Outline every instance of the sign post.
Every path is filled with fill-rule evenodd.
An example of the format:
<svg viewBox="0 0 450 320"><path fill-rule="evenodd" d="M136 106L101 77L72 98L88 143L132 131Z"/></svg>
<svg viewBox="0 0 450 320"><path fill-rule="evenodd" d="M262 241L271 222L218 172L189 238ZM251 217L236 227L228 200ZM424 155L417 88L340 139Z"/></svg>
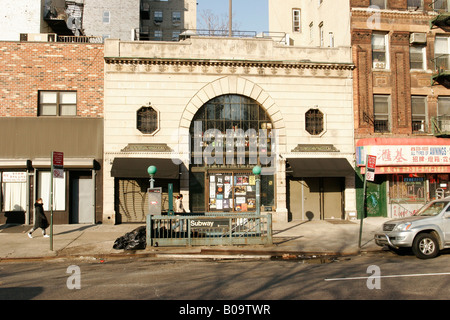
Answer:
<svg viewBox="0 0 450 320"><path fill-rule="evenodd" d="M51 157L51 164L50 187L50 213L51 211L50 220L50 250L53 251L53 197L53 179L56 178L64 178L64 174L63 163L64 156L62 152L52 152Z"/></svg>
<svg viewBox="0 0 450 320"><path fill-rule="evenodd" d="M366 158L366 168L364 177L363 192L363 208L360 219L359 245L359 248L361 248L361 241L363 225L363 219L365 218L366 212L366 195L367 181L374 181L375 177L376 160L376 156L371 155L367 155Z"/></svg>

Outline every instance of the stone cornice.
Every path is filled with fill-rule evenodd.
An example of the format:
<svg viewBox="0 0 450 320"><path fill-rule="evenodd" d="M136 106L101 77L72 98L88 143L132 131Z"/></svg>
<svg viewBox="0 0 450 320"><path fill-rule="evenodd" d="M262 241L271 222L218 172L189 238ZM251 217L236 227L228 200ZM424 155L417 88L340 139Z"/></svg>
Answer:
<svg viewBox="0 0 450 320"><path fill-rule="evenodd" d="M179 59L163 59L141 58L126 58L122 57L118 58L112 57L105 57L106 64L113 65L137 65L166 66L191 67L237 67L264 68L271 69L275 68L292 69L319 69L342 70L352 70L356 67L351 63L337 63L315 62L306 60L292 61L267 61L233 60L205 60L187 59L183 60Z"/></svg>
<svg viewBox="0 0 450 320"><path fill-rule="evenodd" d="M352 8L351 11L352 16L365 16L363 17L371 16L375 14L380 14L381 17L402 18L409 19L413 17L415 19L422 19L428 21L438 15L434 12L413 11L405 10L378 10L367 8Z"/></svg>

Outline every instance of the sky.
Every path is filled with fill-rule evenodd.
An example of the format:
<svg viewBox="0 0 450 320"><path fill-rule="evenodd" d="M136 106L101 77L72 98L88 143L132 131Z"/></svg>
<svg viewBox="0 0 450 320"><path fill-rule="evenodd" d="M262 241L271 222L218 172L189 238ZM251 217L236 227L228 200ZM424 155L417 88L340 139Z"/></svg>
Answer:
<svg viewBox="0 0 450 320"><path fill-rule="evenodd" d="M235 0L232 2L233 20L233 24L238 26L239 31L254 31L258 32L268 31L268 0ZM215 15L220 16L224 15L228 16L229 6L229 0L197 0L197 16L199 17L204 10L211 10Z"/></svg>

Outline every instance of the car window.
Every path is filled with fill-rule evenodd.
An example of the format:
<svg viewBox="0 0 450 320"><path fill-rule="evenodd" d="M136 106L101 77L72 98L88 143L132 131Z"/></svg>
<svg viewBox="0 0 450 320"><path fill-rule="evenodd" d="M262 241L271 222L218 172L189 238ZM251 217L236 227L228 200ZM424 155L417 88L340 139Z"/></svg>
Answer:
<svg viewBox="0 0 450 320"><path fill-rule="evenodd" d="M419 216L434 216L440 213L448 203L448 201L439 201L437 202L432 202L428 204L427 204L418 211L416 215Z"/></svg>

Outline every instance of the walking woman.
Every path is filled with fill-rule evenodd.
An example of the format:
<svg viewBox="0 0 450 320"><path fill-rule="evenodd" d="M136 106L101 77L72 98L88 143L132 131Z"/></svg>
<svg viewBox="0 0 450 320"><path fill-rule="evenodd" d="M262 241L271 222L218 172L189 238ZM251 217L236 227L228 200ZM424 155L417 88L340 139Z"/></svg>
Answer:
<svg viewBox="0 0 450 320"><path fill-rule="evenodd" d="M49 226L49 224L43 210L43 202L42 198L39 198L34 205L35 209L35 219L34 226L28 233L28 237L33 239L32 234L36 229L41 228L42 230L43 237L49 237L46 233L45 229Z"/></svg>

